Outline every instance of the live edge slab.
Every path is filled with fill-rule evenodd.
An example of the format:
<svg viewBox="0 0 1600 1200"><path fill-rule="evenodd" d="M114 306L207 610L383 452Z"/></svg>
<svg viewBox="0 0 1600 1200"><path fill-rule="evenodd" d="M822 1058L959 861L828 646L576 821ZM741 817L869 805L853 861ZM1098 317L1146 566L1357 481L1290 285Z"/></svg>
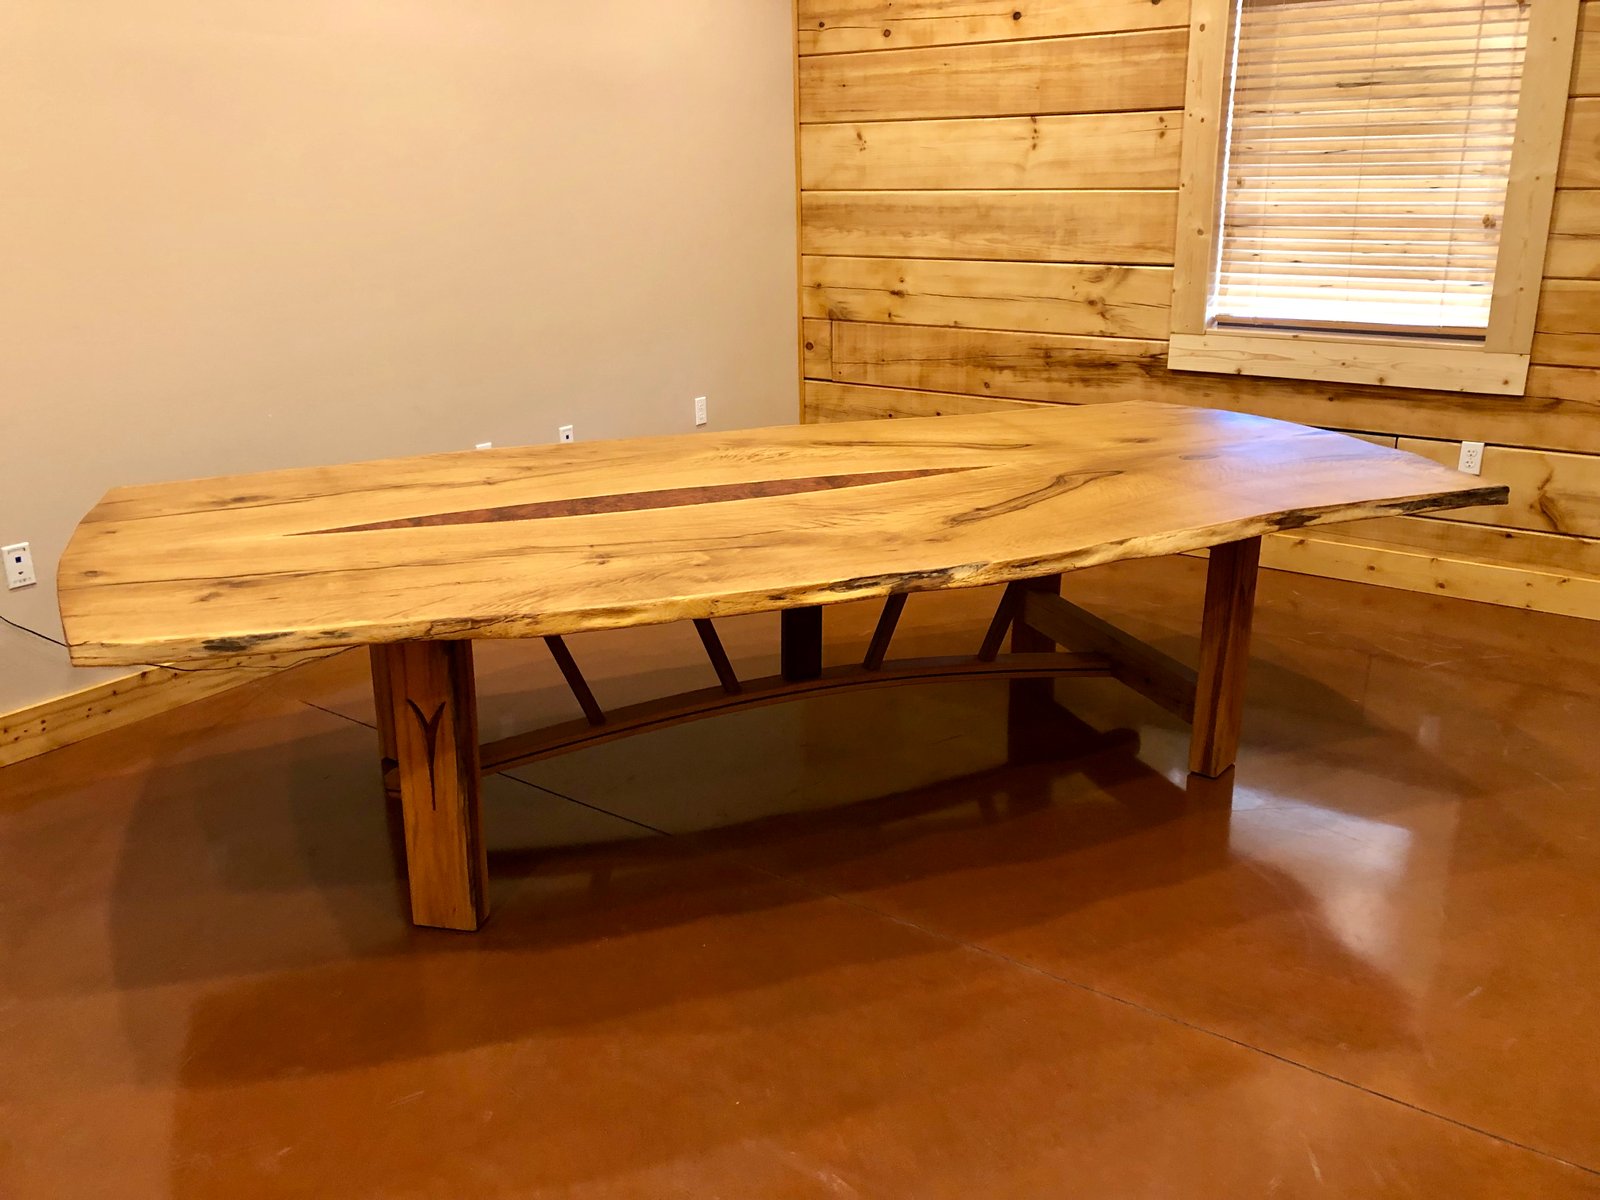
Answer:
<svg viewBox="0 0 1600 1200"><path fill-rule="evenodd" d="M1011 679L1014 707L1062 675L1111 675L1193 724L1190 769L1214 778L1234 764L1261 535L1318 524L1506 502L1507 492L1408 453L1281 421L1189 407L1137 402L456 453L114 489L81 522L60 564L58 596L74 663L87 666L198 662L254 654L370 645L385 779L403 805L413 919L421 925L474 930L488 914L478 797L481 774L676 722L840 689L980 677ZM1180 663L1061 598L1060 574L1083 566L1211 548L1198 670ZM717 686L607 713L594 701L564 635L679 620L695 622ZM572 722L479 745L471 652L473 639L543 637L584 715ZM998 583L1010 585L974 652L945 658L891 661L886 654L908 593ZM780 610L782 674L740 681L716 637L715 617ZM884 597L884 613L859 665L822 669L822 605Z"/></svg>

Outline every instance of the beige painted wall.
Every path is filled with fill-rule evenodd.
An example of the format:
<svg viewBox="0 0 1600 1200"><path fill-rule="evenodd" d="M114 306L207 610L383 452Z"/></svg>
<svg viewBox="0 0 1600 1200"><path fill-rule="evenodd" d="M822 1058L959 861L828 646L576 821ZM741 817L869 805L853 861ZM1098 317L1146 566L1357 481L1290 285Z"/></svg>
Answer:
<svg viewBox="0 0 1600 1200"><path fill-rule="evenodd" d="M793 422L796 412L792 28L790 0L586 0L585 4L458 0L7 0L0 54L0 382L6 457L0 468L0 542L32 541L41 584L0 595L0 615L58 636L53 568L76 520L113 484L554 438L567 421L583 440L691 429L693 396L709 395L713 429ZM0 626L0 713L109 676L67 667L64 653Z"/></svg>

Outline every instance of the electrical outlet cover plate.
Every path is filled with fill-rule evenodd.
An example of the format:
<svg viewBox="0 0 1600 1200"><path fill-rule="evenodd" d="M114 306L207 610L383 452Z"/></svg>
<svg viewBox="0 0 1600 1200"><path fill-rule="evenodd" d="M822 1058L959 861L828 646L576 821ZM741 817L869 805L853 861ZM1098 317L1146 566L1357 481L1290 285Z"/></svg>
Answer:
<svg viewBox="0 0 1600 1200"><path fill-rule="evenodd" d="M1458 463L1458 470L1473 475L1481 475L1485 444L1480 442L1462 442Z"/></svg>
<svg viewBox="0 0 1600 1200"><path fill-rule="evenodd" d="M574 435L574 427L571 425L561 425L558 430L558 441L561 443L571 443L575 440Z"/></svg>
<svg viewBox="0 0 1600 1200"><path fill-rule="evenodd" d="M705 426L708 422L707 396L695 397L694 404L694 417L696 426Z"/></svg>
<svg viewBox="0 0 1600 1200"><path fill-rule="evenodd" d="M37 582L29 543L24 542L6 546L0 549L4 556L5 577L8 588L14 589L32 585Z"/></svg>

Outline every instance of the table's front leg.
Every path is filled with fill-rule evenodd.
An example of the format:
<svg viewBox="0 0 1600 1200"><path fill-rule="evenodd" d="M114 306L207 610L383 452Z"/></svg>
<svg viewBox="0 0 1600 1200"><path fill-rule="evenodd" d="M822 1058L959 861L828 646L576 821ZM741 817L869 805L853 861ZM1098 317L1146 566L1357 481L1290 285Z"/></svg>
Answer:
<svg viewBox="0 0 1600 1200"><path fill-rule="evenodd" d="M1210 551L1201 640L1201 648L1190 754L1190 771L1213 779L1234 765L1238 747L1261 538L1257 537L1213 547Z"/></svg>
<svg viewBox="0 0 1600 1200"><path fill-rule="evenodd" d="M380 704L379 726L391 728L403 811L408 879L413 922L419 925L461 930L477 930L488 914L486 855L481 830L479 753L472 648L469 641L416 641L377 646L373 648L374 680Z"/></svg>

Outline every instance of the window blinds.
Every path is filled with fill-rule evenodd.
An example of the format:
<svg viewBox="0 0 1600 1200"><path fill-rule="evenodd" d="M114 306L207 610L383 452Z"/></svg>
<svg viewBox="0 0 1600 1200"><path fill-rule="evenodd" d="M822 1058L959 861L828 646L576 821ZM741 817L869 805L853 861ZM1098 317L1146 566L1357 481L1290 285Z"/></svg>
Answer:
<svg viewBox="0 0 1600 1200"><path fill-rule="evenodd" d="M1527 25L1527 4L1511 0L1240 0L1218 270L1211 314L1219 325L1269 325L1316 329L1388 330L1483 337L1488 318L1513 140Z"/></svg>

